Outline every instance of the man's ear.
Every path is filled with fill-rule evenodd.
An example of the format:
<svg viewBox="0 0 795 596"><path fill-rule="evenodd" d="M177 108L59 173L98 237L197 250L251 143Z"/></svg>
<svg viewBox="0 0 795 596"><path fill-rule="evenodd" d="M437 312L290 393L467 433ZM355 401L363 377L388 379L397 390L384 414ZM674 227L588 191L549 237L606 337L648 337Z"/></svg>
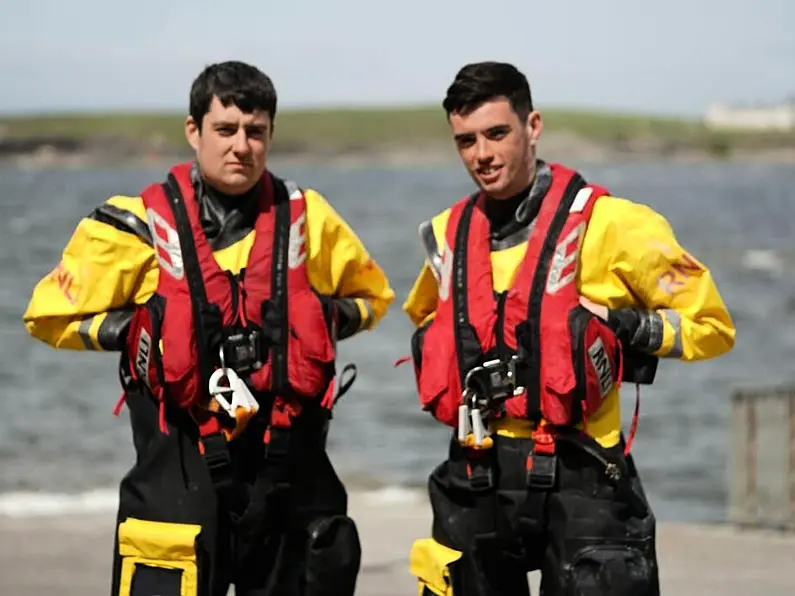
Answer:
<svg viewBox="0 0 795 596"><path fill-rule="evenodd" d="M186 117L185 126L185 135L188 142L194 151L198 151L201 132L199 126L190 115Z"/></svg>
<svg viewBox="0 0 795 596"><path fill-rule="evenodd" d="M528 115L527 124L531 146L535 146L543 131L543 121L540 112L534 110Z"/></svg>

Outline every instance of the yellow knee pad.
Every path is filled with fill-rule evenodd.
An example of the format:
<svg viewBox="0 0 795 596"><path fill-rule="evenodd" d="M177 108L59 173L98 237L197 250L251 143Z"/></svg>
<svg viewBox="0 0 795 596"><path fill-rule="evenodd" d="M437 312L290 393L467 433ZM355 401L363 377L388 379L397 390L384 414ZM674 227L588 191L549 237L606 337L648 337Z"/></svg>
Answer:
<svg viewBox="0 0 795 596"><path fill-rule="evenodd" d="M440 596L453 596L452 582L448 566L461 558L462 553L445 546L430 538L416 540L413 544L410 553L410 573L418 578L418 595L422 596L428 592Z"/></svg>
<svg viewBox="0 0 795 596"><path fill-rule="evenodd" d="M121 563L119 596L134 596L138 593L157 593L166 596L196 596L198 589L198 575L196 549L196 539L202 528L198 525L147 521L133 518L129 518L118 527L118 546Z"/></svg>

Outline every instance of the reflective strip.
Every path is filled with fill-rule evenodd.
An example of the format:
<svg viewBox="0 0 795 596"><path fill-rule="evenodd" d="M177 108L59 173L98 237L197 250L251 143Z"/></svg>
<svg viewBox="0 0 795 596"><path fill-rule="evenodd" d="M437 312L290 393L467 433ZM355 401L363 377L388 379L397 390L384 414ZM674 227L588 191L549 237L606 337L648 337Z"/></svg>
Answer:
<svg viewBox="0 0 795 596"><path fill-rule="evenodd" d="M664 309L662 312L674 331L674 341L671 349L666 356L670 358L681 358L683 355L683 342L681 326L681 316L678 311L671 309Z"/></svg>
<svg viewBox="0 0 795 596"><path fill-rule="evenodd" d="M295 181L285 180L284 183L288 193L290 200L299 200L304 196L300 188Z"/></svg>
<svg viewBox="0 0 795 596"><path fill-rule="evenodd" d="M433 231L433 227L431 221L427 221L420 224L419 229L419 233L422 244L425 250L428 263L438 282L441 278L443 261L438 249L438 245Z"/></svg>
<svg viewBox="0 0 795 596"><path fill-rule="evenodd" d="M572 204L570 208L570 213L578 213L582 212L587 205L593 193L593 189L588 187L580 189L576 195Z"/></svg>
<svg viewBox="0 0 795 596"><path fill-rule="evenodd" d="M79 325L78 329L78 333L84 345L87 350L95 350L97 349L91 337L90 330L95 317L91 316L82 320Z"/></svg>

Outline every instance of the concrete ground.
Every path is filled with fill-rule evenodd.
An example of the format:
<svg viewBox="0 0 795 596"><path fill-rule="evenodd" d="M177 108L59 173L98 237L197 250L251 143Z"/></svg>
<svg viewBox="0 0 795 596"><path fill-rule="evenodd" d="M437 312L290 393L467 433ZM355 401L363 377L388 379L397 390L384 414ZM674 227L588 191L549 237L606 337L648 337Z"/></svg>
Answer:
<svg viewBox="0 0 795 596"><path fill-rule="evenodd" d="M795 592L795 537L759 531L741 531L734 528L661 523L658 529L658 546L663 594L702 596L710 595L733 596L756 594L767 596L792 596ZM0 596L52 594L67 596L106 596L109 592L109 571L114 515L112 511L66 517L0 518ZM408 572L408 552L413 539L427 535L430 522L429 509L424 501L407 502L404 498L391 502L382 495L376 498L366 494L351 494L351 513L359 525L363 547L363 565L356 594L376 596L407 596L416 594L415 584ZM531 583L537 596L537 578L531 573Z"/></svg>

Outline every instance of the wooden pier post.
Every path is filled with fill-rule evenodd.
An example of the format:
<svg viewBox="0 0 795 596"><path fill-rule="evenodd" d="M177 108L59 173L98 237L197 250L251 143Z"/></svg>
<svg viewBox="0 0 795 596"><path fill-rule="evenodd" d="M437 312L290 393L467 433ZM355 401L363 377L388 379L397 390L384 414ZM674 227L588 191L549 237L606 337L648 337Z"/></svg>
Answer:
<svg viewBox="0 0 795 596"><path fill-rule="evenodd" d="M731 523L741 526L795 531L795 386L779 388L737 391L732 397L731 450L729 460L729 495L728 518Z"/></svg>

